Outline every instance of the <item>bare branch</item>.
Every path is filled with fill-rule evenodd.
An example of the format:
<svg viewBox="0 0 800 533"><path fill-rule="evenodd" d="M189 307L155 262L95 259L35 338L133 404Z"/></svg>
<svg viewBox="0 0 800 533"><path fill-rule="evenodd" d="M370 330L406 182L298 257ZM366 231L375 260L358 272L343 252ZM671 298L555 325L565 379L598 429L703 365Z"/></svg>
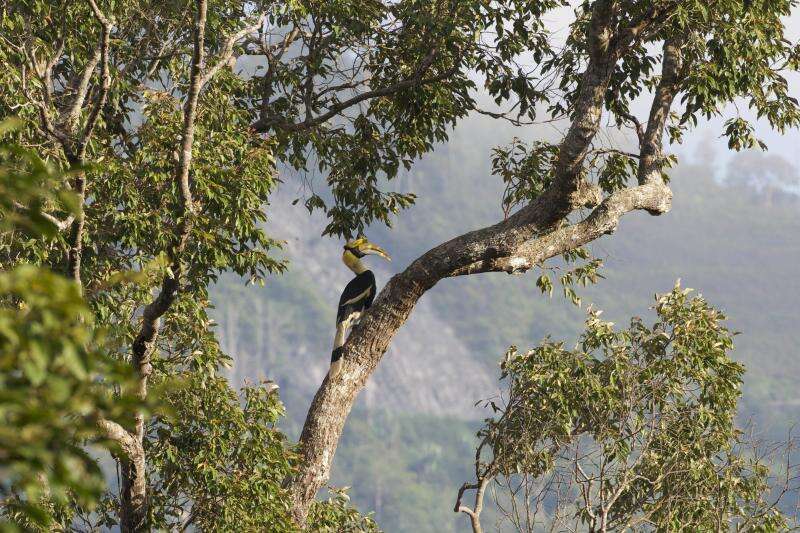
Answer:
<svg viewBox="0 0 800 533"><path fill-rule="evenodd" d="M91 136L99 115L106 103L111 84L111 80L109 64L109 57L110 35L112 25L112 21L105 16L99 9L94 0L88 0L92 8L94 15L98 20L102 27L102 33L100 45L101 85L100 93L95 104L92 109L89 116L85 127L78 144L78 155L82 158L87 143Z"/></svg>
<svg viewBox="0 0 800 533"><path fill-rule="evenodd" d="M47 220L53 224L59 231L63 231L71 225L75 217L71 215L64 220L60 220L54 216L44 212L40 212L39 215ZM19 210L29 212L29 208L25 206L17 201L13 201L12 203L15 208Z"/></svg>
<svg viewBox="0 0 800 533"><path fill-rule="evenodd" d="M474 533L482 533L482 527L480 523L480 516L483 508L485 491L488 485L493 478L493 471L490 469L479 481L477 484L469 484L465 483L459 490L456 503L454 508L454 512L468 514L473 532ZM474 504L472 509L461 504L462 498L465 491L476 489Z"/></svg>
<svg viewBox="0 0 800 533"><path fill-rule="evenodd" d="M24 45L23 51L32 72L38 77L41 84L40 99L36 100L29 97L32 104L38 108L40 117L41 129L60 144L68 160L74 161L75 157L69 135L54 124L49 113L54 109L53 94L53 68L64 53L65 39L60 36L56 43L56 49L53 55L47 60L40 60L30 42Z"/></svg>
<svg viewBox="0 0 800 533"><path fill-rule="evenodd" d="M199 82L200 88L206 85L223 66L227 65L233 54L235 44L245 37L255 32L261 27L267 19L267 14L262 14L255 23L249 25L228 37L214 64L202 75Z"/></svg>
<svg viewBox="0 0 800 533"><path fill-rule="evenodd" d="M203 72L205 65L205 28L207 4L205 0L197 0L197 16L195 24L195 34L189 87L187 97L184 106L184 119L181 148L176 172L176 176L181 196L181 207L184 212L180 215L192 214L194 209L191 191L189 185L189 170L191 165L196 113L199 96L203 82Z"/></svg>
<svg viewBox="0 0 800 533"><path fill-rule="evenodd" d="M73 130L76 125L86 97L89 91L90 82L95 70L101 59L102 51L102 43L101 45L87 64L76 86L72 87L73 98L72 103L68 108L61 121L68 130Z"/></svg>
<svg viewBox="0 0 800 533"><path fill-rule="evenodd" d="M639 144L640 150L644 140L644 127L641 122L636 116L631 113L621 112L620 115L624 120L630 123L633 127L636 133Z"/></svg>
<svg viewBox="0 0 800 533"><path fill-rule="evenodd" d="M361 102L371 99L391 95L408 88L430 84L448 79L457 72L458 67L455 66L437 75L426 78L424 76L436 57L437 50L433 48L419 64L412 75L398 82L388 86L364 92L331 106L326 112L314 117L307 115L303 121L296 123L286 123L276 116L261 116L251 127L258 132L265 132L274 127L287 131L299 131L308 129L323 123L338 115L343 111ZM453 61L456 66L458 61Z"/></svg>
<svg viewBox="0 0 800 533"><path fill-rule="evenodd" d="M53 107L53 69L55 65L60 59L64 52L66 41L63 37L57 41L57 46L56 51L51 58L42 65L36 60L34 51L30 52L39 77L43 80L43 96L45 105L49 107Z"/></svg>

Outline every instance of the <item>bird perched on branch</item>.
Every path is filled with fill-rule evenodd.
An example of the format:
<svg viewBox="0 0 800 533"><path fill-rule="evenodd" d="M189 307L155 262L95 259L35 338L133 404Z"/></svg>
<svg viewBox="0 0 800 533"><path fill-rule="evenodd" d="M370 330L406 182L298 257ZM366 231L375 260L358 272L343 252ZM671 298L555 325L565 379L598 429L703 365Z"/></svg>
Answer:
<svg viewBox="0 0 800 533"><path fill-rule="evenodd" d="M389 261L391 260L388 254L380 247L370 242L364 237L348 241L344 246L342 258L345 265L357 275L347 284L339 300L336 323L336 333L331 358L331 364L329 372L330 379L339 374L342 363L342 347L345 341L346 332L360 317L363 312L371 306L376 294L376 282L374 274L360 260L366 255L378 255Z"/></svg>

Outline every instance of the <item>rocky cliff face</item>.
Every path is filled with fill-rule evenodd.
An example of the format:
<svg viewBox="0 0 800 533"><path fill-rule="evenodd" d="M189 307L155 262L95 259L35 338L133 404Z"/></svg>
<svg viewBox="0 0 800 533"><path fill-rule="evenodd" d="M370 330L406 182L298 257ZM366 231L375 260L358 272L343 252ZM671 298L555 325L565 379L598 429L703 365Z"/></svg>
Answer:
<svg viewBox="0 0 800 533"><path fill-rule="evenodd" d="M325 221L318 215L309 216L305 209L291 204L291 196L278 194L269 209L271 215L268 230L270 234L286 241L283 253L290 263L290 274L270 280L265 288L245 287L228 277L215 290L217 310L215 314L223 347L235 360L230 374L234 382L254 381L266 377L277 381L285 398L291 397L305 408L327 372L334 329L336 304L340 293L353 274L341 262L342 241L320 237ZM387 410L474 418L481 415L473 406L476 401L492 395L497 386L492 368L477 362L448 319L428 301L423 300L410 321L399 333L380 367L362 395L362 406ZM380 288L402 264L370 257L365 260L376 274ZM392 253L394 243L382 241L383 245Z"/></svg>
<svg viewBox="0 0 800 533"><path fill-rule="evenodd" d="M669 290L679 277L686 286L697 288L730 315L732 327L745 333L737 339L736 357L748 364L743 413L765 417L797 415L798 349L792 335L800 284L795 272L800 256L800 198L791 194L780 204L767 204L738 187L723 187L713 181L714 168L704 159L695 164L686 161L673 172L674 210L665 217L633 216L623 220L618 234L592 244L593 254L605 260L604 279L597 288L579 289L584 301L606 311L605 317L623 324L652 305L652 294ZM487 414L473 405L476 401L493 396L497 389L497 361L510 343L526 348L547 335L573 342L586 313L556 295L551 299L541 296L535 286L536 274L514 277L492 274L442 282L425 296L399 334L361 398L359 406L398 412L482 418ZM231 375L235 383L267 377L278 382L292 422L301 423L310 400L328 369L338 295L352 275L340 261L342 241L319 237L325 225L324 218L292 204L296 185L288 179L269 207L269 234L286 242L283 254L291 262L288 274L272 277L265 288L245 287L239 279L224 277L215 291L216 317L224 349L236 359ZM418 204L403 215L394 229L370 228L368 236L391 252L394 262L368 258L381 287L390 277L431 246L464 231L501 219L499 207L500 185L489 176L487 148L503 140L476 137L495 130L468 128L458 130L451 143L433 153L390 186L397 190L418 192Z"/></svg>

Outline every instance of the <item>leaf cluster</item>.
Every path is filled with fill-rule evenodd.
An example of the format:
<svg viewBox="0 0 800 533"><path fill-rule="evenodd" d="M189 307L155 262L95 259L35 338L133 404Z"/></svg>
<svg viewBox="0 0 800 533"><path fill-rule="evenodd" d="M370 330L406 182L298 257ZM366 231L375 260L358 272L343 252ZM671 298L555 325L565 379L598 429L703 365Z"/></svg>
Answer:
<svg viewBox="0 0 800 533"><path fill-rule="evenodd" d="M514 138L508 146L493 148L491 157L492 173L501 178L505 186L501 203L503 212L506 219L515 207L529 203L538 197L552 182L552 174L553 166L558 155L558 146L553 144L540 141L536 141L529 147L518 138Z"/></svg>
<svg viewBox="0 0 800 533"><path fill-rule="evenodd" d="M191 372L179 378L170 380L170 386L164 388L164 401L172 409L170 416L152 420L149 431L148 452L151 483L150 505L151 522L154 527L170 530L191 527L206 531L230 530L234 529L284 531L293 530L289 512L288 497L281 485L284 479L292 473L297 457L285 435L275 427L284 411L277 394L268 384L246 385L238 395L223 377L208 377L202 372Z"/></svg>
<svg viewBox="0 0 800 533"><path fill-rule="evenodd" d="M312 504L309 514L307 526L309 530L327 533L342 532L377 533L381 531L371 517L362 515L350 505L350 498L347 492L347 488L329 488L331 495L326 501L316 501Z"/></svg>
<svg viewBox="0 0 800 533"><path fill-rule="evenodd" d="M33 151L26 149L15 140L22 125L20 120L13 118L6 118L0 122L0 216L0 226L5 238L14 235L19 239L41 237L52 238L56 236L58 228L51 218L45 216L53 206L59 206L68 215L77 212L75 197L67 191L58 191L57 186L64 175Z"/></svg>

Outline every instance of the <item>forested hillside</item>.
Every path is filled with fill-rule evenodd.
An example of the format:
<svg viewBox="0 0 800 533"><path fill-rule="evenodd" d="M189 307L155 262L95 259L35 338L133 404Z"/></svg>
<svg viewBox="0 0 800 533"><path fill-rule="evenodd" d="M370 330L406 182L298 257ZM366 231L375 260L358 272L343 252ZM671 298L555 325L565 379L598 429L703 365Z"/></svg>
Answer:
<svg viewBox="0 0 800 533"><path fill-rule="evenodd" d="M360 509L375 511L378 523L387 531L441 531L446 523L454 529L464 518L451 513L456 490L467 476L474 446L474 431L484 414L474 403L496 392L499 359L509 344L528 347L548 335L571 342L580 330L588 303L605 311L604 316L619 322L652 304L652 293L668 290L679 277L686 287L695 287L729 314L732 327L741 332L734 355L748 366L740 416L753 417L759 428L784 437L790 422L800 417L800 399L795 384L800 375L800 351L792 336L800 285L796 272L800 257L800 199L793 194L758 191L750 185L721 185L715 180L741 168L741 154L727 163L717 161L707 147L689 154L671 174L675 195L673 211L659 220L640 213L626 219L615 237L599 240L589 249L604 261L603 278L595 288L580 289L584 307L577 308L555 291L551 299L535 287L536 276L474 276L441 282L423 301L419 310L401 331L386 360L361 397L336 458L333 485L353 485L352 494ZM289 412L288 427L296 435L311 398L328 367L336 298L350 275L340 260L341 242L317 237L325 224L291 203L291 194L272 201L270 234L286 240L285 253L291 264L288 274L272 279L265 288L245 287L239 279L227 278L215 289L216 314L223 345L235 358L232 376L239 382L264 376L277 381ZM398 185L420 192L416 207L392 229L376 229L367 235L392 253L390 266L373 262L380 284L414 257L463 228L480 226L498 218L501 206L486 203L485 198L499 198L500 184L489 170L489 148L509 136L494 124L475 119L457 130L454 140L421 161ZM774 156L762 159L764 175L782 160Z"/></svg>

